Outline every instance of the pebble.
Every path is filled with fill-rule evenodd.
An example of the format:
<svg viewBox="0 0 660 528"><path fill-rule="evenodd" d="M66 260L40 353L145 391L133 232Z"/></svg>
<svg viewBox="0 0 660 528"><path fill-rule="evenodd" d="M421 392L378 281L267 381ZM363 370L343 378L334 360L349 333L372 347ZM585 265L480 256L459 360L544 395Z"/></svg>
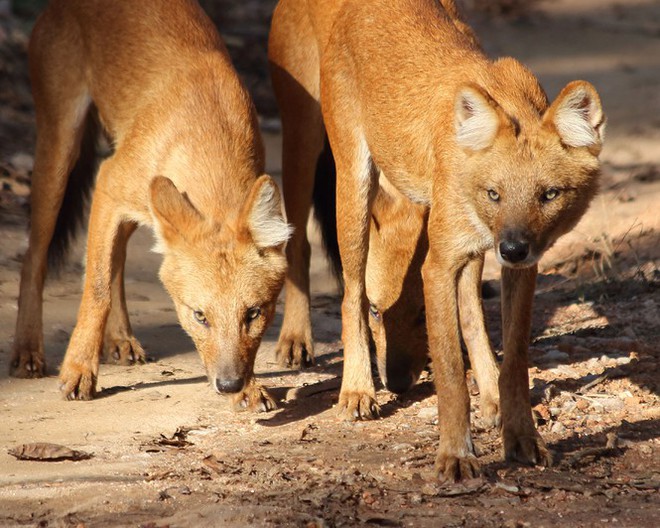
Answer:
<svg viewBox="0 0 660 528"><path fill-rule="evenodd" d="M29 173L33 168L34 164L34 160L33 156L22 152L18 152L9 159L10 163L16 170L25 174Z"/></svg>
<svg viewBox="0 0 660 528"><path fill-rule="evenodd" d="M425 420L432 420L438 418L438 408L435 406L431 407L421 408L418 413L418 417Z"/></svg>
<svg viewBox="0 0 660 528"><path fill-rule="evenodd" d="M566 430L566 428L562 422L556 421L558 422L554 422L551 428L551 433L560 434L564 433Z"/></svg>
<svg viewBox="0 0 660 528"><path fill-rule="evenodd" d="M583 411L587 410L590 406L590 402L587 400L581 398L579 399L578 399L575 405L575 406L578 410Z"/></svg>
<svg viewBox="0 0 660 528"><path fill-rule="evenodd" d="M569 353L563 352L556 348L550 348L540 359L539 357L539 362L563 362L569 358Z"/></svg>
<svg viewBox="0 0 660 528"><path fill-rule="evenodd" d="M549 370L552 374L572 378L579 378L580 376L576 369L566 365L560 365L556 367Z"/></svg>

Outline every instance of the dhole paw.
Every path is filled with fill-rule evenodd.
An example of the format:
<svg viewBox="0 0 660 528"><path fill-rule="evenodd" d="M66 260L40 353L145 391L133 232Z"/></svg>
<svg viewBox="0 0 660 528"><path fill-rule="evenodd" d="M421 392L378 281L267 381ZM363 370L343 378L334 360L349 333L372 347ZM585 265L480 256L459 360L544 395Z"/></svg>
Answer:
<svg viewBox="0 0 660 528"><path fill-rule="evenodd" d="M501 418L499 400L498 398L482 395L480 402L481 420L486 427L499 427L501 423Z"/></svg>
<svg viewBox="0 0 660 528"><path fill-rule="evenodd" d="M61 383L60 389L64 397L68 400L90 400L94 398L96 391L97 376L90 367L75 363L65 361L61 369L59 378Z"/></svg>
<svg viewBox="0 0 660 528"><path fill-rule="evenodd" d="M21 352L15 351L10 364L10 376L18 378L39 378L44 376L45 370L45 364L43 354L35 352Z"/></svg>
<svg viewBox="0 0 660 528"><path fill-rule="evenodd" d="M548 467L552 465L552 454L547 448L543 440L534 429L532 432L519 435L508 434L504 431L503 438L505 457L508 462L515 462L530 465L539 465Z"/></svg>
<svg viewBox="0 0 660 528"><path fill-rule="evenodd" d="M246 410L254 412L268 412L278 408L275 401L266 389L262 386L256 383L251 383L246 389L234 396L234 408L239 411Z"/></svg>
<svg viewBox="0 0 660 528"><path fill-rule="evenodd" d="M441 481L458 482L465 479L470 479L479 476L480 472L479 464L476 457L471 454L464 457L443 453L439 453L436 459L436 469L438 472L438 477Z"/></svg>
<svg viewBox="0 0 660 528"><path fill-rule="evenodd" d="M147 359L146 354L139 341L134 336L119 338L110 338L106 337L103 355L105 362L122 365L145 364Z"/></svg>
<svg viewBox="0 0 660 528"><path fill-rule="evenodd" d="M374 396L363 392L347 391L341 391L337 407L337 412L340 419L351 421L362 420L369 420L378 417L380 412L380 408Z"/></svg>
<svg viewBox="0 0 660 528"><path fill-rule="evenodd" d="M283 367L299 370L314 365L314 359L313 346L311 340L295 337L280 337L276 350L276 356L278 364Z"/></svg>

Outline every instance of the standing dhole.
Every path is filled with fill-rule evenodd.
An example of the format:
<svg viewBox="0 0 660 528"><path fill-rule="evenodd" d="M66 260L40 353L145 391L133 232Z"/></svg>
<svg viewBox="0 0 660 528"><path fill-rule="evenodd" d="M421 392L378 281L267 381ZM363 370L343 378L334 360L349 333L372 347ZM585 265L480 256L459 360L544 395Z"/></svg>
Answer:
<svg viewBox="0 0 660 528"><path fill-rule="evenodd" d="M471 354L471 343L466 334L481 336L482 312L463 308L464 292L475 294L486 250L493 247L502 266L502 306L504 358L499 377L501 421L505 458L526 463L551 463L551 457L533 423L528 389L527 356L537 264L546 249L578 222L597 190L605 118L594 86L584 81L569 82L551 105L534 75L511 57L491 62L482 52L471 30L459 18L453 0L280 0L272 23L282 40L275 53L271 42L271 62L284 70L300 60L315 67L287 72L303 85L313 86L320 99L323 121L335 157L337 172L337 227L344 282L342 313L345 360L338 409L341 416L351 419L373 417L377 407L369 360L368 301L365 285L370 215L380 172L408 199L429 208L428 232L429 250L422 270L429 347L438 398L440 438L437 466L443 477L457 480L479 472L470 432L469 399L460 344L461 332Z"/></svg>
<svg viewBox="0 0 660 528"><path fill-rule="evenodd" d="M92 178L96 117L109 137L114 153L100 164L90 214L84 287L78 318L60 372L62 391L69 399L89 399L95 395L99 364L104 345L111 357L123 363L144 361L144 353L129 324L124 295L123 273L127 240L139 224L154 227L157 251L164 255L159 275L174 301L180 324L193 338L214 389L221 393L234 393L237 405L263 410L274 407L273 399L253 379L253 364L263 333L272 319L286 269L284 246L292 231L282 215L279 191L273 180L264 173L264 153L253 105L232 66L224 44L199 5L191 0L53 0L36 23L29 46L30 71L36 110L37 142L32 187L30 240L22 271L18 315L11 371L15 377L43 376L42 294L48 255L62 254Z"/></svg>

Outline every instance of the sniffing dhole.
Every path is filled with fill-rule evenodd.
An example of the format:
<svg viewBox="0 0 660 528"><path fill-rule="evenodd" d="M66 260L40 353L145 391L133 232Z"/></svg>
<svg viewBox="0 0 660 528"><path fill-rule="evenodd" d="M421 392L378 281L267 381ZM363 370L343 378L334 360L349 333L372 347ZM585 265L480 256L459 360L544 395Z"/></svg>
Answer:
<svg viewBox="0 0 660 528"><path fill-rule="evenodd" d="M253 364L263 333L273 317L276 299L283 283L286 264L283 248L292 231L282 215L279 191L273 180L264 173L264 154L254 107L232 66L225 47L212 23L195 1L57 0L51 2L34 27L28 51L37 122L37 144L32 184L30 240L22 271L18 316L11 368L13 376L36 377L44 375L42 296L48 255L61 256L92 181L96 118L109 137L114 153L100 164L90 211L84 289L77 321L60 372L63 395L70 399L90 399L95 395L99 364L104 347L120 363L144 362L144 352L130 327L124 295L123 272L127 240L139 224L154 228L157 251L164 255L159 275L175 304L181 326L192 336L214 388L221 393L233 393L238 405L266 411L276 404L253 377Z"/></svg>

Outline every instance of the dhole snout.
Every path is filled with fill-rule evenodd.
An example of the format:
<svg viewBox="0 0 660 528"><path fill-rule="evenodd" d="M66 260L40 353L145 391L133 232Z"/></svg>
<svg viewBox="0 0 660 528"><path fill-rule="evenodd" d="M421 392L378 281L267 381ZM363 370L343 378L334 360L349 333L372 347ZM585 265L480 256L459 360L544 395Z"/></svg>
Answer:
<svg viewBox="0 0 660 528"><path fill-rule="evenodd" d="M513 267L521 267L527 264L530 265L536 262L535 256L530 254L530 248L529 237L522 233L515 231L509 231L504 233L496 247L497 258L501 265Z"/></svg>

